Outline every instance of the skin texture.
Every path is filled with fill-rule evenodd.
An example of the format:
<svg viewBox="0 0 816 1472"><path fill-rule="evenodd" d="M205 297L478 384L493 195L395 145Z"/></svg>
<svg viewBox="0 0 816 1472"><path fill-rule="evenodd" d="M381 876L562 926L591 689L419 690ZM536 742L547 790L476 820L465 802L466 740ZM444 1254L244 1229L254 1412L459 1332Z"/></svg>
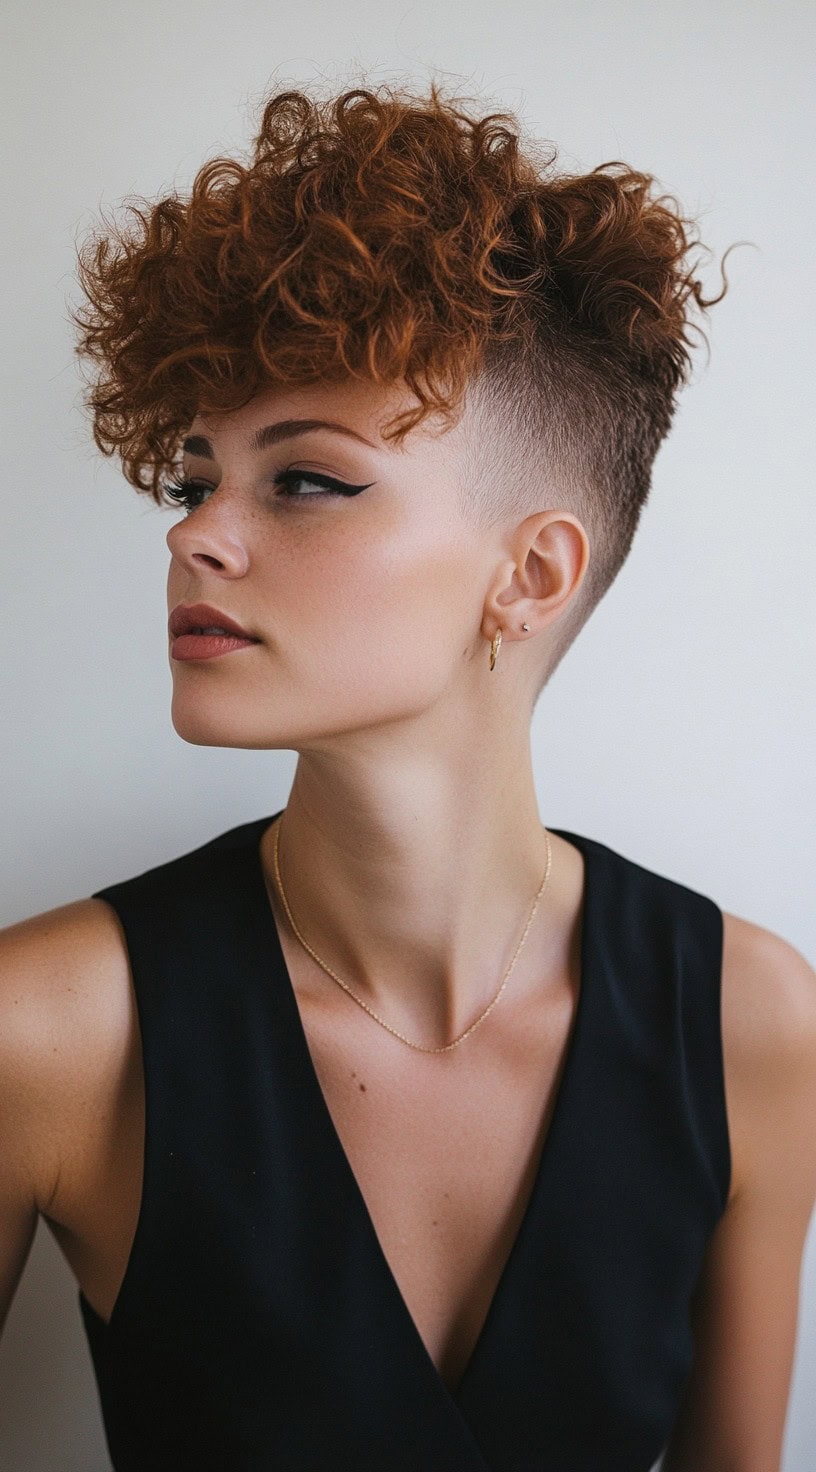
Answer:
<svg viewBox="0 0 816 1472"><path fill-rule="evenodd" d="M185 470L215 489L169 531L168 611L180 602L208 601L265 642L228 656L201 662L173 661L172 724L185 741L218 745L297 749L299 758L281 835L281 867L292 912L309 917L309 942L393 1026L425 1047L442 1046L465 1028L492 997L546 869L546 841L537 809L529 740L530 715L551 632L579 588L589 560L588 534L569 510L546 510L490 532L476 531L459 509L458 471L469 429L467 416L441 437L421 427L399 452L380 439L379 424L411 399L356 385L260 396L235 415L194 419L189 433L208 436L217 459L187 456ZM372 441L376 449L322 430L254 455L245 447L252 432L271 421L306 416L339 419ZM293 467L371 485L357 497L284 503L271 483L276 472ZM504 636L495 670L489 670L490 641L500 625Z"/></svg>
<svg viewBox="0 0 816 1472"><path fill-rule="evenodd" d="M398 452L379 439L379 426L403 400L356 385L264 394L236 414L195 418L189 432L211 439L213 458L188 455L185 470L208 488L199 506L169 528L168 605L208 600L263 640L249 649L199 663L171 661L174 729L189 743L298 751L298 763L281 830L280 858L287 899L310 944L386 1021L426 1048L459 1036L492 999L526 921L547 862L529 747L530 714L557 627L580 589L590 551L585 530L570 512L556 507L485 532L468 522L460 477L472 449L468 417L439 438L423 425ZM464 1046L442 1054L417 1053L372 1024L303 952L275 895L271 830L261 851L275 917L322 1086L389 1261L434 1358L454 1383L468 1357L526 1203L573 1011L582 874L573 847L554 836L551 876L500 1005ZM802 1251L816 1190L816 972L786 940L725 912L722 993L724 1064L733 1167L730 1199L706 1255L693 1308L696 1357L663 1472L778 1472L794 1351ZM139 1208L144 1117L138 1023L125 950L112 910L88 898L0 931L0 1326L21 1275L39 1213L44 1217L92 1303L107 1317L125 1272ZM253 431L278 419L309 416L342 420L372 445L317 430L254 455L246 444ZM370 487L351 499L279 500L274 475L294 467ZM495 671L489 671L489 642L499 625L504 637Z"/></svg>
<svg viewBox="0 0 816 1472"><path fill-rule="evenodd" d="M728 1205L709 1243L692 1310L695 1361L662 1472L779 1472L797 1329L802 1252L816 1194L816 974L805 958L785 940L760 926L725 913L723 967L723 1048L733 1165L732 1187Z"/></svg>

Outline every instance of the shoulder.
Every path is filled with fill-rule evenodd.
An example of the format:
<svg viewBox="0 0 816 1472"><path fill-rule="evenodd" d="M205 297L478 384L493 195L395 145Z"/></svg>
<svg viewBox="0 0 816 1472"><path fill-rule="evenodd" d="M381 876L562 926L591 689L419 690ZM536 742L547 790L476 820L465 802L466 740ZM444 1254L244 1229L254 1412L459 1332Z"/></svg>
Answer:
<svg viewBox="0 0 816 1472"><path fill-rule="evenodd" d="M797 1332L803 1250L816 1195L816 974L804 956L780 935L723 911L722 1005L723 1057L733 1165L730 1198L709 1242L690 1306L695 1348L692 1370L664 1460L665 1472L702 1466L779 1467Z"/></svg>
<svg viewBox="0 0 816 1472"><path fill-rule="evenodd" d="M785 1198L789 1206L798 1193L802 1211L809 1215L816 1190L816 1134L811 1126L816 1108L816 972L800 951L776 933L723 910L722 1003L723 1058L732 1149L732 1197L744 1190L761 1189L763 1180L790 1193Z"/></svg>
<svg viewBox="0 0 816 1472"><path fill-rule="evenodd" d="M109 1090L111 1069L126 1054L133 1025L127 950L115 911L101 899L87 898L50 909L0 929L0 1113L12 1121L15 1140L25 1161L38 1210L45 1211L55 1193L64 1161L69 1158L80 1108L95 1108L102 1088Z"/></svg>

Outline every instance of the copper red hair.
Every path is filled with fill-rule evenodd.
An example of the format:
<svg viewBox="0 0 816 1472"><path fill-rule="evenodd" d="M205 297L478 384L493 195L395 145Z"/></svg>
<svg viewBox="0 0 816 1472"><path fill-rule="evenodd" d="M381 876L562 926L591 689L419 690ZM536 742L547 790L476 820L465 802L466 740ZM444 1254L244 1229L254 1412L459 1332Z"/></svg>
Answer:
<svg viewBox="0 0 816 1472"><path fill-rule="evenodd" d="M613 160L582 174L558 172L554 146L522 141L512 112L473 116L442 96L435 80L425 98L387 87L355 88L323 101L289 89L268 97L249 160L217 156L200 167L188 194L128 204L130 219L94 232L79 251L78 274L86 300L72 316L78 331L77 351L96 369L87 397L96 445L107 456L119 452L127 481L162 504L162 477L177 466L180 441L195 413L240 407L262 388L330 383L354 376L385 385L403 382L417 403L387 426L396 444L433 410L455 419L469 383L479 387L480 403L528 473L510 506L532 510L544 484L582 511L596 547L582 618L600 597L625 558L649 485L653 458L671 423L677 391L690 372L694 310L705 310L726 293L706 299L690 253L699 240L673 197L656 193L654 176ZM474 475L474 507L486 518L507 508L508 480Z"/></svg>

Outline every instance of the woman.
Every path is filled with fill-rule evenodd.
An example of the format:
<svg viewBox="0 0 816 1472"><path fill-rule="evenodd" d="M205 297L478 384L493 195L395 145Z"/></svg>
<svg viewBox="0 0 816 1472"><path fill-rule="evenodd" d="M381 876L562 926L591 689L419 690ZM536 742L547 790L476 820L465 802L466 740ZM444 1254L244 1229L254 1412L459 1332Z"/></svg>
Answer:
<svg viewBox="0 0 816 1472"><path fill-rule="evenodd" d="M576 177L557 173L554 153L521 148L509 114L470 118L432 89L428 98L359 89L323 104L291 91L269 98L250 164L219 158L201 168L188 199L164 198L81 253L80 352L99 369L89 397L98 447L120 454L130 484L186 511L169 529L168 628L175 731L194 744L297 750L297 769L285 810L234 827L188 853L2 933L2 1305L7 1310L40 1212L74 1270L115 1469L372 1469L382 1472L647 1472L663 1451L670 1472L767 1472L778 1467L794 1342L801 1252L816 1188L815 973L789 943L599 842L540 822L528 741L538 694L624 562L688 365L692 308L709 308L691 262L692 227L645 175L616 162Z"/></svg>

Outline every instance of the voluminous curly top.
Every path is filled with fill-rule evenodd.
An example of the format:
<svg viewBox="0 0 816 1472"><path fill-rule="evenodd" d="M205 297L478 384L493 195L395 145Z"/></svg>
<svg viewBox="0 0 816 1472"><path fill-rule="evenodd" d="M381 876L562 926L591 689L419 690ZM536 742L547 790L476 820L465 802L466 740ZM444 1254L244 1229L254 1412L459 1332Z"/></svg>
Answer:
<svg viewBox="0 0 816 1472"><path fill-rule="evenodd" d="M434 410L452 423L471 392L486 433L466 477L470 507L483 522L562 504L582 517L593 552L580 603L562 641L561 654L616 575L628 552L650 486L652 461L671 424L677 391L689 374L693 309L705 311L726 292L706 300L690 254L697 230L671 196L654 194L654 177L614 160L581 175L557 172L555 146L523 140L512 112L472 116L433 82L425 98L386 85L354 88L325 101L288 89L268 97L249 162L218 156L200 167L189 194L128 204L129 219L93 232L78 252L78 274L86 300L71 317L78 330L77 352L97 368L87 394L96 445L107 456L119 451L128 483L163 504L162 478L178 466L180 443L195 413L239 408L261 389L333 383L349 378L407 386L418 402L383 431L397 443Z"/></svg>

